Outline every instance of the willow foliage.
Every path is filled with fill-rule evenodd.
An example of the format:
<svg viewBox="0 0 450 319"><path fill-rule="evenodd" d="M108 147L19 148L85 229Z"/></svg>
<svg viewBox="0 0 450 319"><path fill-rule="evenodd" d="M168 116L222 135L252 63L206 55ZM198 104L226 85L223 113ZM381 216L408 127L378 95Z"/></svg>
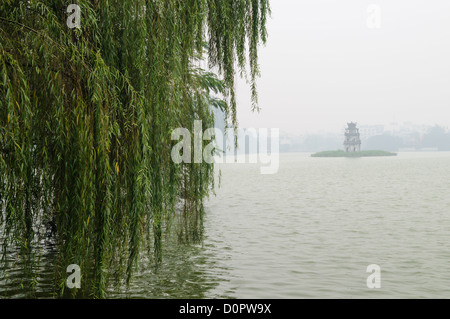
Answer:
<svg viewBox="0 0 450 319"><path fill-rule="evenodd" d="M255 109L257 101L255 80L258 75L258 45L266 41L266 18L269 12L268 0L90 0L66 1L56 0L37 1L5 0L0 5L0 229L3 241L2 266L7 269L11 248L17 249L31 275L37 271L33 261L38 244L50 229L57 251L55 264L56 284L61 295L64 291L67 265L78 264L82 271L83 294L103 298L113 279L130 281L144 247L156 261L161 259L163 233L182 203L180 238L186 241L200 239L203 211L202 201L213 187L213 166L208 164L175 164L171 159L171 132L178 127L188 128L192 133L195 120L202 120L205 128L214 126L214 107L222 108L233 125L237 125L234 86L236 73L245 74L247 64ZM81 7L81 29L69 29L66 24L68 16L67 7L72 2ZM218 76L201 69L199 61L207 60Z"/></svg>

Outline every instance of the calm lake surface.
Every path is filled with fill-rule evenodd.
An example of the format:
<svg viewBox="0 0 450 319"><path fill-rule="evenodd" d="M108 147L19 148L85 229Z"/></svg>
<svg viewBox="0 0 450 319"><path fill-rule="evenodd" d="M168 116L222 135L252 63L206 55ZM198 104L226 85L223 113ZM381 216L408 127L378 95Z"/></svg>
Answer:
<svg viewBox="0 0 450 319"><path fill-rule="evenodd" d="M245 298L450 298L450 153L400 153L398 157L362 158L312 158L307 154L281 154L279 173L274 175L261 175L258 164L223 164L219 166L222 172L221 185L208 203L205 227L206 237L202 246L172 252L167 261L166 273L142 275L131 293L132 297ZM368 277L367 268L371 263L381 266L381 289L369 289L366 282Z"/></svg>
<svg viewBox="0 0 450 319"><path fill-rule="evenodd" d="M272 175L261 175L258 164L223 164L218 166L221 171L221 186L207 203L207 213L205 223L205 239L201 245L187 246L167 245L163 265L156 273L152 270L143 271L136 276L128 293L110 293L112 298L381 298L450 298L450 153L399 153L398 157L362 158L312 158L307 154L281 154L279 173ZM381 289L368 289L366 282L368 277L367 268L371 263L381 266ZM0 279L0 291L5 289L4 285Z"/></svg>

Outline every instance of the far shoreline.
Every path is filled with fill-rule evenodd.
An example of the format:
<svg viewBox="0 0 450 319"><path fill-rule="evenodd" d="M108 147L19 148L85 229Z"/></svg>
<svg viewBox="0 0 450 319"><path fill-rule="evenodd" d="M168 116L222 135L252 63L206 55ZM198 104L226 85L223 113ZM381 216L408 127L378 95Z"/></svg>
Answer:
<svg viewBox="0 0 450 319"><path fill-rule="evenodd" d="M346 152L342 150L339 150L335 151L325 151L312 154L311 157L321 157L325 158L342 157L356 158L363 157L379 157L396 156L399 154L390 152L378 150L370 150L355 152Z"/></svg>

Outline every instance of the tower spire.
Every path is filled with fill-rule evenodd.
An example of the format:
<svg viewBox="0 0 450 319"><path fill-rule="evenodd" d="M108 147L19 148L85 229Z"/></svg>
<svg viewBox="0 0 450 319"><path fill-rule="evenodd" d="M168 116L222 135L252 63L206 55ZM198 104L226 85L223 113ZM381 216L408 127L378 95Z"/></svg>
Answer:
<svg viewBox="0 0 450 319"><path fill-rule="evenodd" d="M349 122L351 123L347 123L348 127L346 128L345 135L344 148L345 146L345 152L360 152L361 150L361 143L359 130L357 127L357 123Z"/></svg>

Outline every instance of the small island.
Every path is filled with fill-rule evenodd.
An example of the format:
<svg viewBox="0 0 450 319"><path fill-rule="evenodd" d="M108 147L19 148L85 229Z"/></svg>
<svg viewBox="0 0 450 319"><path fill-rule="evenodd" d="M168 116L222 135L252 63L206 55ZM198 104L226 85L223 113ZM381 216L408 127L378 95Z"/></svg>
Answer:
<svg viewBox="0 0 450 319"><path fill-rule="evenodd" d="M388 156L398 156L396 155L398 154L385 151L377 150L370 150L355 152L346 152L342 150L339 150L335 151L326 151L317 153L310 155L313 157L367 157Z"/></svg>
<svg viewBox="0 0 450 319"><path fill-rule="evenodd" d="M348 127L345 132L345 140L344 142L345 150L330 151L326 151L317 153L310 155L313 157L353 157L351 158L360 157L368 157L391 156L397 156L397 154L385 151L377 150L371 150L361 151L361 142L359 130L357 127L357 123L348 123Z"/></svg>

